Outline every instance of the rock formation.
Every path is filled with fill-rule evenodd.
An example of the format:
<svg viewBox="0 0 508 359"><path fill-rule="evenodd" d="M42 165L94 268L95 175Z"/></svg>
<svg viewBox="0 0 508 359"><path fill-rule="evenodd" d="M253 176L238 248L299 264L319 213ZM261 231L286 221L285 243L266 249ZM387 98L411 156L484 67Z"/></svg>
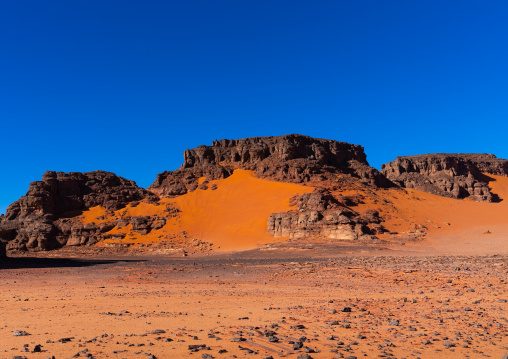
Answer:
<svg viewBox="0 0 508 359"><path fill-rule="evenodd" d="M490 154L427 154L423 155L399 157L395 160L382 166L381 173L393 182L403 187L416 189L438 195L460 199L467 198L477 201L491 202L496 200L488 188L489 177L483 174L508 175L508 160L499 159Z"/></svg>
<svg viewBox="0 0 508 359"><path fill-rule="evenodd" d="M213 142L212 146L201 146L184 152L184 162L180 169L170 172L166 171L158 175L155 181L148 189L155 193L164 196L176 196L192 191L198 187L198 179L205 176L208 181L226 178L237 168L254 171L255 175L260 178L278 181L298 183L318 182L332 178L337 173L348 174L359 179L364 182L383 187L390 183L377 170L369 166L362 146L330 140L318 139L294 134L274 137L258 137L235 140L229 140L225 139Z"/></svg>
<svg viewBox="0 0 508 359"><path fill-rule="evenodd" d="M382 220L376 211L369 211L362 217L357 213L342 203L328 191L324 189L316 189L314 193L309 193L291 198L292 205L296 205L296 210L280 213L274 213L269 217L267 225L267 232L272 234L276 237L288 237L291 239L320 239L343 240L356 240L361 238L372 239L374 234L382 233L384 229L381 224Z"/></svg>
<svg viewBox="0 0 508 359"><path fill-rule="evenodd" d="M48 171L43 175L42 180L31 183L27 194L8 207L5 215L0 216L0 240L7 241L7 249L38 250L45 250L57 248L67 244L86 244L89 240L97 241L99 235L107 230L107 226L97 226L89 225L84 227L72 219L84 210L99 205L110 211L117 210L132 202L144 199L155 200L155 196L149 192L137 186L134 181L127 180L112 173L101 171L97 171L85 173L67 173Z"/></svg>

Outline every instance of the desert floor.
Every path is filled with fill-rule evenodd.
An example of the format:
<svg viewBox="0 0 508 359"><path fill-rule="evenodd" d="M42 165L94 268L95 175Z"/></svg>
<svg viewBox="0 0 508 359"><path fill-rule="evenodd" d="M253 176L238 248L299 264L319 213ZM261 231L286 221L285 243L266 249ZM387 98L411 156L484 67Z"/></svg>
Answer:
<svg viewBox="0 0 508 359"><path fill-rule="evenodd" d="M264 358L271 357L316 358L502 358L508 351L508 255L491 253L471 255L427 255L421 251L393 250L322 244L283 247L276 249L186 257L97 255L92 252L61 251L41 254L36 257L10 258L0 271L0 358L61 358L82 357L105 358ZM39 345L42 352L32 352Z"/></svg>

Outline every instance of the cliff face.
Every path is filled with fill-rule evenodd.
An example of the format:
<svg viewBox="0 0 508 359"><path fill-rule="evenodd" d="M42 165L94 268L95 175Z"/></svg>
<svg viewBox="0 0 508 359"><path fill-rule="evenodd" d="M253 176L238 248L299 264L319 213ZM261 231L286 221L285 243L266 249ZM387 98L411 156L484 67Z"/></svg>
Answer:
<svg viewBox="0 0 508 359"><path fill-rule="evenodd" d="M73 233L84 231L71 219L86 209L99 205L109 210L116 210L133 201L138 201L144 198L155 198L152 194L136 185L135 182L127 180L112 173L101 171L97 171L85 173L59 173L48 171L43 175L42 180L31 183L27 194L9 206L5 215L0 216L0 239L7 242L8 249L20 249L45 250L57 248L66 244ZM88 232L100 233L100 229L88 228Z"/></svg>
<svg viewBox="0 0 508 359"><path fill-rule="evenodd" d="M204 177L208 180L222 179L230 176L235 169L253 170L257 178L296 183L305 183L332 179L335 173L349 174L359 179L363 182L383 187L388 185L388 181L375 169L369 166L364 152L361 146L331 140L317 139L300 135L287 135L274 137L258 137L235 140L225 140L216 141L210 146L201 146L184 152L184 163L179 170L161 173L149 188L153 192L163 196L172 196L184 194L197 188L199 177Z"/></svg>
<svg viewBox="0 0 508 359"><path fill-rule="evenodd" d="M497 199L492 195L488 186L489 178L482 173L508 176L508 161L501 159L489 154L428 154L424 155L399 157L394 161L383 165L381 173L393 182L403 187L416 189L438 195L460 199L467 198L477 201L491 202Z"/></svg>

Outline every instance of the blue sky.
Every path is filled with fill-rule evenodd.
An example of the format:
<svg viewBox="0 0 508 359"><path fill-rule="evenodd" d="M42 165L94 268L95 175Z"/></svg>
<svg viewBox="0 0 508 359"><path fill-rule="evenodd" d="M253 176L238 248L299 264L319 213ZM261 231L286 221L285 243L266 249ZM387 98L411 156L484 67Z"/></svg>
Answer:
<svg viewBox="0 0 508 359"><path fill-rule="evenodd" d="M19 1L0 3L0 119L1 123L0 212L27 191L29 182L40 179L45 170L82 172L103 169L136 181L140 185L147 188L159 172L180 167L183 150L220 139L297 133L364 145L369 162L376 168L398 156L434 152L489 152L508 159L505 139L508 126L508 2L504 1L299 1L51 1Z"/></svg>

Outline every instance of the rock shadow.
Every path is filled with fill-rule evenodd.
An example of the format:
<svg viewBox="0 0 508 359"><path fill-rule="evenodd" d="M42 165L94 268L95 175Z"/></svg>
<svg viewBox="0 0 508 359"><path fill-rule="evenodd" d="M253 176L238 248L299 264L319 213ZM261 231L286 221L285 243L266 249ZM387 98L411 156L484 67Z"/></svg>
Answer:
<svg viewBox="0 0 508 359"><path fill-rule="evenodd" d="M27 257L8 257L0 260L0 269L27 269L50 268L71 268L88 267L102 265L121 263L130 263L145 262L145 260L110 260L88 259L62 258L49 258Z"/></svg>
<svg viewBox="0 0 508 359"><path fill-rule="evenodd" d="M489 189L491 187L490 184L490 182L495 182L496 180L496 179L487 175L483 173L482 172L480 179L481 180L485 182L489 185ZM491 191L492 198L492 202L494 203L498 203L503 201L503 198L500 198L498 194L494 193Z"/></svg>

